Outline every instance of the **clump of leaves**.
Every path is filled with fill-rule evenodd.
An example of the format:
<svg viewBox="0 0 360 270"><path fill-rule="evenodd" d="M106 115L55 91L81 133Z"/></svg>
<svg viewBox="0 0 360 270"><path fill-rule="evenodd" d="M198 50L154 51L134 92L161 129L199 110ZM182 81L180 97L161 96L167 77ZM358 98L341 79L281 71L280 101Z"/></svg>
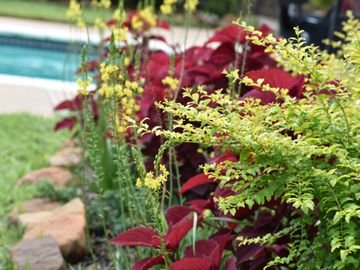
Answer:
<svg viewBox="0 0 360 270"><path fill-rule="evenodd" d="M38 197L45 197L50 199L54 201L58 201L64 203L65 203L76 197L80 195L79 192L78 188L74 186L71 186L59 189L54 186L54 185L47 181L40 181L36 186L36 191L35 196Z"/></svg>

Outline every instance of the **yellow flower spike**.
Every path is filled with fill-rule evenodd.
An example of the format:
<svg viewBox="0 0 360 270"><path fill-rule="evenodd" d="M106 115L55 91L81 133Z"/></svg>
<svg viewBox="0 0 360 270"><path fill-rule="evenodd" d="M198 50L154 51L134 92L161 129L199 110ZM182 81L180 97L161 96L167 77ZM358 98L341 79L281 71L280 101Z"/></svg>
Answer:
<svg viewBox="0 0 360 270"><path fill-rule="evenodd" d="M99 29L106 29L107 26L106 25L100 18L96 18L95 23L94 21L94 26Z"/></svg>
<svg viewBox="0 0 360 270"><path fill-rule="evenodd" d="M86 28L86 24L82 18L78 18L76 24L77 27L82 28Z"/></svg>
<svg viewBox="0 0 360 270"><path fill-rule="evenodd" d="M126 115L131 116L133 114L133 110L131 108L127 108L125 112Z"/></svg>
<svg viewBox="0 0 360 270"><path fill-rule="evenodd" d="M126 131L126 127L122 126L118 126L117 128L117 132L120 134L124 134Z"/></svg>
<svg viewBox="0 0 360 270"><path fill-rule="evenodd" d="M165 0L164 3L168 5L172 5L176 4L178 0Z"/></svg>
<svg viewBox="0 0 360 270"><path fill-rule="evenodd" d="M124 64L127 68L131 63L131 61L129 57L125 57L124 60Z"/></svg>
<svg viewBox="0 0 360 270"><path fill-rule="evenodd" d="M114 90L110 85L109 87L108 85L107 90L105 94L106 97L109 98L113 96L114 94Z"/></svg>
<svg viewBox="0 0 360 270"><path fill-rule="evenodd" d="M144 88L142 87L138 87L137 89L137 93L140 94L142 94L144 92Z"/></svg>
<svg viewBox="0 0 360 270"><path fill-rule="evenodd" d="M199 3L199 1L197 0L186 0L185 4L184 5L184 9L189 12L193 12L195 11L197 6Z"/></svg>
<svg viewBox="0 0 360 270"><path fill-rule="evenodd" d="M139 31L143 29L144 25L144 24L141 20L137 15L134 15L131 20L132 29L133 27L134 29Z"/></svg>
<svg viewBox="0 0 360 270"><path fill-rule="evenodd" d="M164 4L160 6L160 10L162 14L167 15L171 15L169 14L173 13L173 9L171 5L166 5Z"/></svg>
<svg viewBox="0 0 360 270"><path fill-rule="evenodd" d="M130 83L130 88L133 89L137 89L138 85L139 84L135 81L131 82Z"/></svg>
<svg viewBox="0 0 360 270"><path fill-rule="evenodd" d="M117 86L113 86L106 84L108 83L103 83L100 88L99 91L99 95L101 96L105 96L107 98L113 97L114 95L117 91Z"/></svg>
<svg viewBox="0 0 360 270"><path fill-rule="evenodd" d="M143 184L140 178L137 178L136 183L136 187L140 188L144 185Z"/></svg>
<svg viewBox="0 0 360 270"><path fill-rule="evenodd" d="M128 28L124 27L125 28L117 28L113 30L113 33L115 41L122 42L122 41L126 41L127 39L127 34Z"/></svg>
<svg viewBox="0 0 360 270"><path fill-rule="evenodd" d="M155 27L157 23L157 18L153 11L153 8L150 6L148 6L143 9L139 11L139 15L144 21L148 23L150 27Z"/></svg>
<svg viewBox="0 0 360 270"><path fill-rule="evenodd" d="M91 2L91 6L92 6L96 8L102 8L109 9L111 6L111 0L99 0L101 1L96 0L92 0Z"/></svg>
<svg viewBox="0 0 360 270"><path fill-rule="evenodd" d="M118 70L119 69L118 66L111 64L107 65L106 63L101 63L100 66L100 72L102 81L105 82L109 81L115 74Z"/></svg>
<svg viewBox="0 0 360 270"><path fill-rule="evenodd" d="M132 92L130 88L125 88L124 91L124 95L128 97L131 97L132 96Z"/></svg>
<svg viewBox="0 0 360 270"><path fill-rule="evenodd" d="M115 10L113 15L113 19L116 19L120 25L122 23L125 21L126 21L127 17L126 13L123 9L121 12L119 8Z"/></svg>
<svg viewBox="0 0 360 270"><path fill-rule="evenodd" d="M163 176L166 177L170 174L169 173L166 168L162 163L160 166L160 171Z"/></svg>
<svg viewBox="0 0 360 270"><path fill-rule="evenodd" d="M77 0L70 0L69 6L67 12L67 17L70 18L75 18L81 15L81 7Z"/></svg>
<svg viewBox="0 0 360 270"><path fill-rule="evenodd" d="M122 85L118 84L116 85L115 86L115 92L117 96L122 96L123 94L123 89Z"/></svg>
<svg viewBox="0 0 360 270"><path fill-rule="evenodd" d="M154 191L156 191L160 189L162 185L166 183L169 173L164 165L160 165L160 172L159 176L155 177L153 172L148 172L145 177L143 184L148 188Z"/></svg>
<svg viewBox="0 0 360 270"><path fill-rule="evenodd" d="M175 79L169 76L168 76L166 77L162 80L162 82L163 84L169 86L170 90L174 91L178 89L179 84L179 80L177 79Z"/></svg>
<svg viewBox="0 0 360 270"><path fill-rule="evenodd" d="M88 88L90 85L92 81L92 78L88 76L86 79L87 80L80 79L80 78L76 81L79 87L78 91L80 94L85 96L88 95Z"/></svg>
<svg viewBox="0 0 360 270"><path fill-rule="evenodd" d="M102 6L103 7L107 9L109 9L111 6L111 0L101 0L101 2L100 2Z"/></svg>

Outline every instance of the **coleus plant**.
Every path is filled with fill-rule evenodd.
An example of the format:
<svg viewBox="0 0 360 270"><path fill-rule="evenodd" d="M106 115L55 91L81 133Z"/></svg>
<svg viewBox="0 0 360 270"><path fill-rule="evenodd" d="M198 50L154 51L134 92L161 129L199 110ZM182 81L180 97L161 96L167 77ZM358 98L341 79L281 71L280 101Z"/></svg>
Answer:
<svg viewBox="0 0 360 270"><path fill-rule="evenodd" d="M194 245L186 247L184 251L184 257L180 259L176 259L176 254L180 243L189 231L193 228L193 224L201 224L202 217L193 213L198 213L189 207L183 206L175 206L170 208L166 211L165 218L167 222L168 229L165 235L160 235L160 233L149 227L139 227L130 229L114 238L111 242L118 245L125 246L133 246L150 247L158 250L160 255L152 257L147 257L136 262L131 270L144 270L149 269L156 265L167 265L168 269L179 270L213 270L220 269L223 251L234 236L227 231L218 233L206 240L195 241ZM234 258L230 257L226 263L225 270L235 270Z"/></svg>
<svg viewBox="0 0 360 270"><path fill-rule="evenodd" d="M260 211L258 207L246 207L238 209L234 214L224 214L215 198L231 196L235 194L229 187L221 187L203 173L190 178L182 187L179 193L183 194L202 186L213 191L207 199L197 198L185 202L186 206L173 206L167 210L165 216L168 226L168 232L163 235L151 228L145 227L139 227L123 232L110 242L123 246L147 246L157 250L158 256L141 259L134 264L132 270L144 270L149 269L155 265L167 263L169 269L194 269L211 270L222 269L226 270L245 269L253 270L262 269L276 256L284 256L288 254L287 244L290 238L284 237L275 242L272 246L262 246L258 244L253 244L246 246L239 246L236 238L240 235L244 237L254 237L263 236L270 233L276 233L282 230L284 220L291 217L293 209L279 200L273 200L264 205ZM180 255L178 249L180 243L191 229L196 230L206 230L208 235L207 239L197 241L188 247ZM218 164L225 162L236 162L240 159L229 150L217 157L213 158L210 162ZM168 256L166 261L163 256ZM209 225L214 226L213 230Z"/></svg>

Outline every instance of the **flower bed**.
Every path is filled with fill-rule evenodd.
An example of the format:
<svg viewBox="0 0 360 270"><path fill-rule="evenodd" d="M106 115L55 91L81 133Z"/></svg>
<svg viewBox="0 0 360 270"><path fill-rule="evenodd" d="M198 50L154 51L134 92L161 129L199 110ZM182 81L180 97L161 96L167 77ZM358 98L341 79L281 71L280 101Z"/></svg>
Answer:
<svg viewBox="0 0 360 270"><path fill-rule="evenodd" d="M332 44L337 50L336 55L320 51L312 45L306 46L300 29L295 28L295 37L287 40L272 36L270 28L263 26L258 29L239 22L219 30L204 45L190 48L183 52L174 46L172 54L149 50L149 42L154 39L166 41L147 32L154 27L170 28L168 24L155 15L150 2L127 16L121 5L109 22L97 21L99 27L112 29L112 36L105 40L105 51L97 62L86 61L87 50L83 51L83 64L79 72L79 95L74 100L62 102L56 109L68 109L75 113L57 124L56 129L64 127L77 128L79 137L87 152L87 162L96 176L94 180L85 182L85 186L102 199L108 191L115 191L119 196L116 207L120 211L120 221L116 229L107 227L104 219L104 234L114 245L137 247L134 251L123 247L112 254L113 244L108 250L115 266L136 269L148 269L160 265L158 269L226 269L358 269L359 262L360 237L356 229L359 224L359 114L359 38L360 22L350 15L343 32L336 34L343 40ZM198 1L185 1L184 9L188 20L193 15ZM165 1L161 9L167 15L175 8L175 1ZM87 90L92 79L99 87L94 93ZM81 16L75 19L81 26Z"/></svg>

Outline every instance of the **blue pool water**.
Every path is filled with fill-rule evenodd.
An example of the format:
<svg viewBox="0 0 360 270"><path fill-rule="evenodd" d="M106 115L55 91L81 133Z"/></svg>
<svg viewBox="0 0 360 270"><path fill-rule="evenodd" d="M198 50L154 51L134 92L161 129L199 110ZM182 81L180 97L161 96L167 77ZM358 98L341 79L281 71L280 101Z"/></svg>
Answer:
<svg viewBox="0 0 360 270"><path fill-rule="evenodd" d="M69 44L61 42L34 39L16 36L8 36L0 34L0 73L4 74L59 80L72 81L76 81L76 71L80 64L80 46L72 46Z"/></svg>

